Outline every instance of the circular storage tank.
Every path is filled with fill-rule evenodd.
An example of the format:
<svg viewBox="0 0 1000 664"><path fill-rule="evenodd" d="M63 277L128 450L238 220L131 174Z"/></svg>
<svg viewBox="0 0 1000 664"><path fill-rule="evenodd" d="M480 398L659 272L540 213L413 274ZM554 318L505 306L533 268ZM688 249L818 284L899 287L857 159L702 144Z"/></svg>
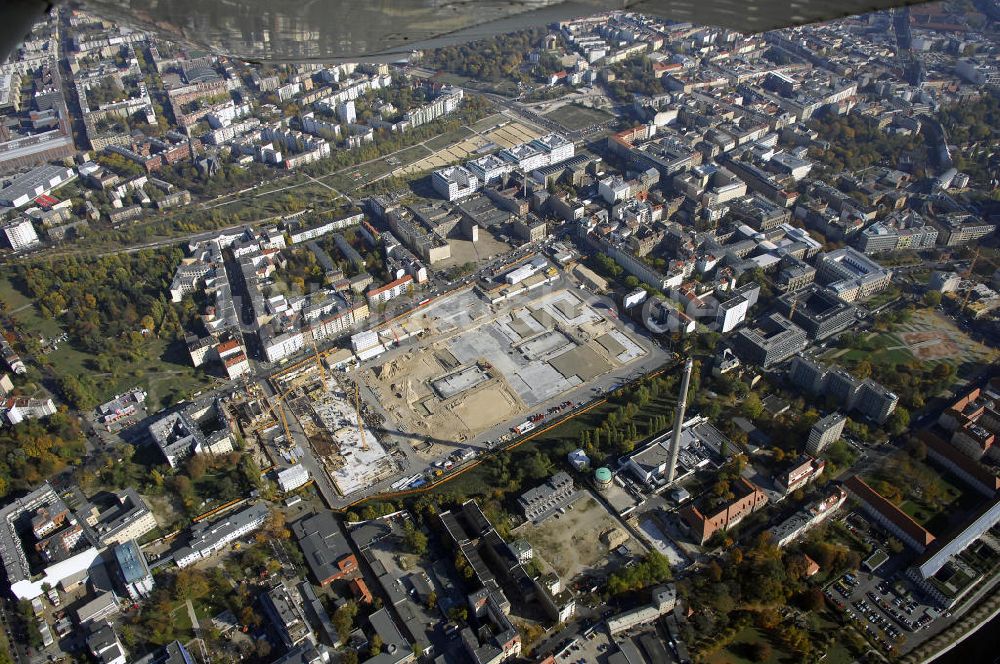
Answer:
<svg viewBox="0 0 1000 664"><path fill-rule="evenodd" d="M602 490L607 489L612 483L612 477L613 479L612 471L606 467L600 467L595 472L594 477L598 488Z"/></svg>

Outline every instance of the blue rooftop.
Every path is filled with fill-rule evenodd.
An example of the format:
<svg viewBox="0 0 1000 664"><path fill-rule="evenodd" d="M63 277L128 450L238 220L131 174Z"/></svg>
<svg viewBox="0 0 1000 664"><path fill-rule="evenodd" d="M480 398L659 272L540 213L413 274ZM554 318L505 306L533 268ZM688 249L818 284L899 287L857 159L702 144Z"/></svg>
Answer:
<svg viewBox="0 0 1000 664"><path fill-rule="evenodd" d="M121 569L126 583L132 583L141 579L150 574L149 570L145 559L138 545L134 539L129 541L116 547L114 551L116 559Z"/></svg>

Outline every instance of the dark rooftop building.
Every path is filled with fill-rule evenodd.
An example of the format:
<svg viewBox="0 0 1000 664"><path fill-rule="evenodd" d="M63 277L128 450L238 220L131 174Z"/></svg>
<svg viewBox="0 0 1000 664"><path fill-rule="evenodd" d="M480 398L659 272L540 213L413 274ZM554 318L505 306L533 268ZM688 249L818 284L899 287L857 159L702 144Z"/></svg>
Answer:
<svg viewBox="0 0 1000 664"><path fill-rule="evenodd" d="M824 339L845 329L855 322L856 308L840 298L833 292L814 284L802 290L786 293L777 299L777 309L797 325L804 329L810 338L818 340Z"/></svg>
<svg viewBox="0 0 1000 664"><path fill-rule="evenodd" d="M734 338L734 346L737 353L746 361L766 368L789 357L805 348L808 340L805 331L784 317L775 313L760 321L754 326L741 329Z"/></svg>
<svg viewBox="0 0 1000 664"><path fill-rule="evenodd" d="M302 550L307 564L315 580L321 587L354 573L358 567L357 560L338 524L332 514L324 512L306 517L292 524L292 531Z"/></svg>

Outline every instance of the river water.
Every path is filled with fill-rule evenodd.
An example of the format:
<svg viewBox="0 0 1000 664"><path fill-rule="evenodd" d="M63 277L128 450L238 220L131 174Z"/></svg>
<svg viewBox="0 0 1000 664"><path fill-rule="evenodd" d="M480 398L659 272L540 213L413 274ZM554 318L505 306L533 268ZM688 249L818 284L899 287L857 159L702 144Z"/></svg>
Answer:
<svg viewBox="0 0 1000 664"><path fill-rule="evenodd" d="M997 615L989 622L982 626L974 633L957 646L934 661L934 664L1000 664L1000 652L997 648L997 643L1000 636L1000 615Z"/></svg>

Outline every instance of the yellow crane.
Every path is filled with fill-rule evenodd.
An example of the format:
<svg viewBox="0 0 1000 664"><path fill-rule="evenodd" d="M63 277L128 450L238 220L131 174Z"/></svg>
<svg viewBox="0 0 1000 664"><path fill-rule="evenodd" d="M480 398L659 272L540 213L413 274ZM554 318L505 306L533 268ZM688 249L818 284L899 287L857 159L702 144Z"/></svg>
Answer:
<svg viewBox="0 0 1000 664"><path fill-rule="evenodd" d="M356 411L358 428L362 450L367 450L367 445L361 412L360 397L360 391L356 380L354 383L354 403Z"/></svg>
<svg viewBox="0 0 1000 664"><path fill-rule="evenodd" d="M278 400L276 409L279 415L281 423L282 423L285 435L285 444L289 447L294 447L294 441L291 435L284 408L284 405L280 399Z"/></svg>
<svg viewBox="0 0 1000 664"><path fill-rule="evenodd" d="M327 379L315 339L311 339L316 362L320 375L321 380L325 391L329 389Z"/></svg>
<svg viewBox="0 0 1000 664"><path fill-rule="evenodd" d="M964 277L966 281L971 280L973 273L974 267L979 257L979 248L977 247L968 269ZM969 288L967 290L960 309L960 313L964 314L969 300L974 289Z"/></svg>

